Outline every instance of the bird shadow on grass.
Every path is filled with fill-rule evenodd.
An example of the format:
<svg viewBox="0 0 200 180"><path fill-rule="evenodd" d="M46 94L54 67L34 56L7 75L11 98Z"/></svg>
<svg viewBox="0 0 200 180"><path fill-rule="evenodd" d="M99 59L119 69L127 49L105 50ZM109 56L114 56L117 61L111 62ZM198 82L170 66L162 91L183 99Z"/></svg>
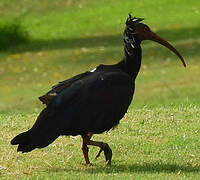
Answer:
<svg viewBox="0 0 200 180"><path fill-rule="evenodd" d="M158 162L160 163L154 163L134 164L113 164L109 167L96 167L95 165L91 167L81 168L82 169L74 168L53 168L49 171L58 172L66 172L70 171L75 172L82 172L92 174L97 173L108 173L106 174L115 173L199 173L200 171L200 166L183 165L173 164L165 164Z"/></svg>

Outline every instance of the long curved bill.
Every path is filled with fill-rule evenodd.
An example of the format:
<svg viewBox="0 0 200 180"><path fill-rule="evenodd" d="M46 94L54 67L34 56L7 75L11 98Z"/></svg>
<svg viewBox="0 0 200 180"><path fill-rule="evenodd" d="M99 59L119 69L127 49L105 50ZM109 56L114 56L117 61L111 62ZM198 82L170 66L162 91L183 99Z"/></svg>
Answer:
<svg viewBox="0 0 200 180"><path fill-rule="evenodd" d="M182 62L183 66L186 67L186 64L183 58L179 52L169 43L165 40L160 37L155 33L151 31L150 31L148 35L148 40L151 40L156 42L166 47L179 57Z"/></svg>

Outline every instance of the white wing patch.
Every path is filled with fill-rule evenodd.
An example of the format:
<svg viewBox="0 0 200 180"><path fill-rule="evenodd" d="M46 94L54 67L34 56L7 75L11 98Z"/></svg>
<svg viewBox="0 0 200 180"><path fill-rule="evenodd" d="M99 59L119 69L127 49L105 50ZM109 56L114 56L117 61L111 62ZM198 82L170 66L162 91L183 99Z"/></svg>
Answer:
<svg viewBox="0 0 200 180"><path fill-rule="evenodd" d="M89 72L93 72L97 69L95 67L94 69Z"/></svg>

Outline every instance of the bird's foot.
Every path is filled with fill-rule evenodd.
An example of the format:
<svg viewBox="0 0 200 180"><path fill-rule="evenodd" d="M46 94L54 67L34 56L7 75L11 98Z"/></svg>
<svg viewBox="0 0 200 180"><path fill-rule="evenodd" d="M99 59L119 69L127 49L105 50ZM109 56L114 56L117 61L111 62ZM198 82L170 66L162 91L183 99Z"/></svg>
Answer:
<svg viewBox="0 0 200 180"><path fill-rule="evenodd" d="M106 160L106 164L109 165L111 165L112 154L112 150L111 149L107 143L102 143L102 145L98 153L99 154L97 154L95 159L97 159L100 155L102 151L104 151L104 155Z"/></svg>

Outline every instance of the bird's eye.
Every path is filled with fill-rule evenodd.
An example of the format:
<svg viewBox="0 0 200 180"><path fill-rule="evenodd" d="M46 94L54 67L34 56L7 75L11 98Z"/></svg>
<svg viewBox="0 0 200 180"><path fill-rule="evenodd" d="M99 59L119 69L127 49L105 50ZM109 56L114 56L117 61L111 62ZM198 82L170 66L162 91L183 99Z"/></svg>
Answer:
<svg viewBox="0 0 200 180"><path fill-rule="evenodd" d="M143 31L144 29L144 32L149 32L149 28L148 27L144 27Z"/></svg>

